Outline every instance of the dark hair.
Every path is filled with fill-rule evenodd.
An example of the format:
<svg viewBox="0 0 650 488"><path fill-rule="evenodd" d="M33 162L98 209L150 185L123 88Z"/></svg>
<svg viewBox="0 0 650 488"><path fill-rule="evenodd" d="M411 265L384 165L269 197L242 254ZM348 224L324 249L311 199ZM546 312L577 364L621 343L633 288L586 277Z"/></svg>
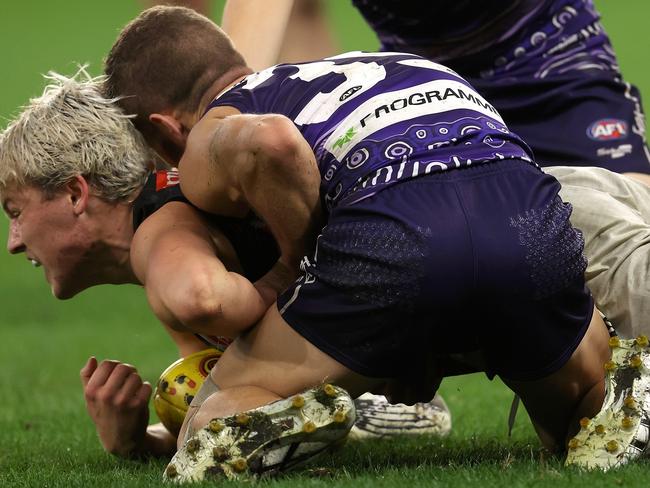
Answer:
<svg viewBox="0 0 650 488"><path fill-rule="evenodd" d="M181 7L157 6L144 11L124 28L112 48L105 62L105 73L108 77L105 86L106 96L112 98L120 97L119 105L128 113L137 115L133 123L147 136L151 129L148 115L167 109L179 109L190 112L196 110L205 91L220 77L233 68L246 65L244 59L234 48L229 38L214 22L190 9Z"/></svg>

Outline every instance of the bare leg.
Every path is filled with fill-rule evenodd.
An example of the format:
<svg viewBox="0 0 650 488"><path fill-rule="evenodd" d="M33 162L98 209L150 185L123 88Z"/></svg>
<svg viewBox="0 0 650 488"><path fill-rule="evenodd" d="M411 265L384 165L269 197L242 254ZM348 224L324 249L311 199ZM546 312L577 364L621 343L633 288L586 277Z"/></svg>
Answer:
<svg viewBox="0 0 650 488"><path fill-rule="evenodd" d="M285 323L276 307L272 307L252 330L238 338L226 351L212 370L210 377L214 392L187 415L179 437L179 449L165 471L165 478L176 482L199 481L216 474L234 478L286 469L340 443L347 435L355 420L354 405L351 397L342 389L325 383L332 383L352 390L356 396L381 381L362 377L354 373L315 347ZM189 426L192 434L185 443L184 434Z"/></svg>
<svg viewBox="0 0 650 488"><path fill-rule="evenodd" d="M565 449L567 438L579 430L579 419L583 417L593 417L601 408L605 396L603 364L611 357L608 342L609 336L600 314L595 311L588 329L582 341L569 360L561 369L549 376L540 380L530 382L503 380L521 398L529 414L543 445L551 451L561 451Z"/></svg>
<svg viewBox="0 0 650 488"><path fill-rule="evenodd" d="M370 390L377 385L384 383L383 379L368 378L357 374L317 348L290 327L284 320L275 306L272 306L258 325L248 332L240 336L226 351L211 373L214 381L222 390L238 386L256 385L284 398L315 385L327 382L337 384L355 396Z"/></svg>
<svg viewBox="0 0 650 488"><path fill-rule="evenodd" d="M367 378L353 372L318 349L293 330L282 318L276 307L272 306L257 326L237 339L226 351L212 370L211 377L217 388L200 406L191 407L179 435L179 447L184 443L185 433L191 421L191 433L205 426L212 418L223 417L264 405L281 398L286 398L311 387L326 382L337 384L348 391L354 398L380 384L384 380Z"/></svg>

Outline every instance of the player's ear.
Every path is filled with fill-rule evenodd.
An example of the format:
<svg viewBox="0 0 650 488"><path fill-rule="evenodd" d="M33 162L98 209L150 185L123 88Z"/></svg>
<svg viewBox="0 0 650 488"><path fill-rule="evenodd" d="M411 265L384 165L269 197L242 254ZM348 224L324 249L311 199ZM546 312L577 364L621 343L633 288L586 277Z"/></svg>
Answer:
<svg viewBox="0 0 650 488"><path fill-rule="evenodd" d="M155 126L165 139L180 147L184 147L187 137L188 131L181 121L172 115L169 114L153 113L149 115L149 121Z"/></svg>
<svg viewBox="0 0 650 488"><path fill-rule="evenodd" d="M90 193L90 189L87 181L82 175L78 175L73 178L65 185L64 190L71 205L73 211L76 215L80 215L86 210Z"/></svg>

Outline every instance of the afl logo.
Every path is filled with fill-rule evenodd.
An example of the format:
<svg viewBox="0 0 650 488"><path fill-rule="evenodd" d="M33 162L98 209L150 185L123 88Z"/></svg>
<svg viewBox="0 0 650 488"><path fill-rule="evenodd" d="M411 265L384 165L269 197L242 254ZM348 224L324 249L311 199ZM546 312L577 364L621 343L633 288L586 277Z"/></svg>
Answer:
<svg viewBox="0 0 650 488"><path fill-rule="evenodd" d="M626 121L618 119L601 119L592 123L587 130L587 134L592 140L603 141L607 141L625 139L628 134L628 126Z"/></svg>
<svg viewBox="0 0 650 488"><path fill-rule="evenodd" d="M343 102L351 96L362 88L362 87L363 86L359 85L350 88L347 90L340 96L339 101Z"/></svg>

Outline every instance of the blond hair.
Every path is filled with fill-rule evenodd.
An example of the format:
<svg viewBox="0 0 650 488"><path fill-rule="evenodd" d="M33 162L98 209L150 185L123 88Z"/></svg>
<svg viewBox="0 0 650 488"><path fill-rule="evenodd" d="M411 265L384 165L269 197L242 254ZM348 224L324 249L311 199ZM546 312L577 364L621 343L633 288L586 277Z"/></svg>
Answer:
<svg viewBox="0 0 650 488"><path fill-rule="evenodd" d="M77 74L70 78L51 72L46 78L49 82L41 96L30 100L21 113L5 130L0 136L0 193L10 184L23 185L34 185L49 193L55 192L77 175L85 176L98 196L110 201L127 199L143 186L150 170L151 153L144 141L129 119L116 104L117 99L108 99L102 96L104 77L91 78L82 67Z"/></svg>

